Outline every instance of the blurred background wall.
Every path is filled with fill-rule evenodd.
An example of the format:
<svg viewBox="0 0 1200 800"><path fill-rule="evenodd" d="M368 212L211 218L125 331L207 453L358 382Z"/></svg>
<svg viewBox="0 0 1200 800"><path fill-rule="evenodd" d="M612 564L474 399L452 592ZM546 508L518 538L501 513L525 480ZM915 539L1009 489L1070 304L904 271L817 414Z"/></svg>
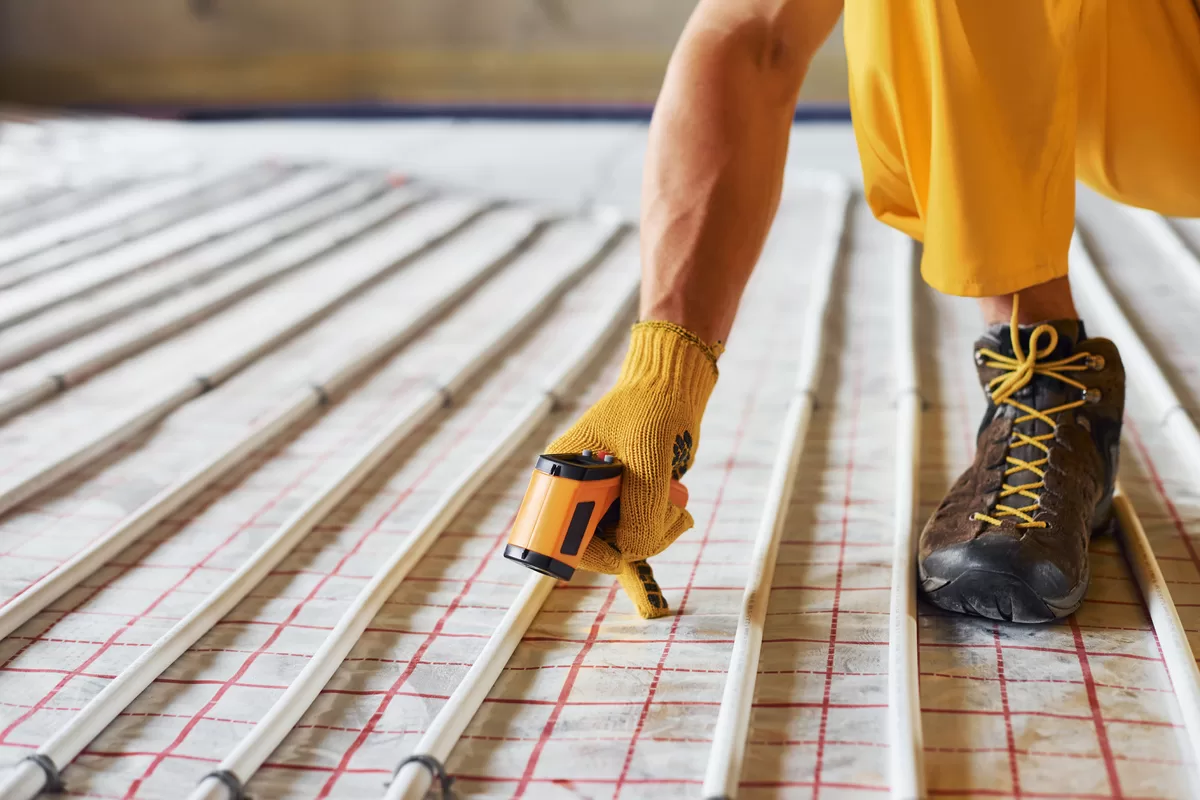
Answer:
<svg viewBox="0 0 1200 800"><path fill-rule="evenodd" d="M634 105L653 103L672 47L695 0L0 0L0 101L47 104L185 107L297 104L609 104ZM844 51L839 27L814 64L802 99L822 103L846 102Z"/></svg>

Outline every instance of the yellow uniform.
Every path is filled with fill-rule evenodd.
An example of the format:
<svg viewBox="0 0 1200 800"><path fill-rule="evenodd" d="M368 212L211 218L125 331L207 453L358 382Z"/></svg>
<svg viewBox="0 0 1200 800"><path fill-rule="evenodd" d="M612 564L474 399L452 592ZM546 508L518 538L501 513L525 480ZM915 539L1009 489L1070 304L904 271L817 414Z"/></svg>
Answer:
<svg viewBox="0 0 1200 800"><path fill-rule="evenodd" d="M1075 176L1113 199L1177 216L1200 216L1200 0L845 0L845 37L849 63L851 108L864 174L866 198L877 217L925 243L923 274L928 283L944 293L972 296L1008 294L1067 274L1067 252L1074 223Z"/></svg>

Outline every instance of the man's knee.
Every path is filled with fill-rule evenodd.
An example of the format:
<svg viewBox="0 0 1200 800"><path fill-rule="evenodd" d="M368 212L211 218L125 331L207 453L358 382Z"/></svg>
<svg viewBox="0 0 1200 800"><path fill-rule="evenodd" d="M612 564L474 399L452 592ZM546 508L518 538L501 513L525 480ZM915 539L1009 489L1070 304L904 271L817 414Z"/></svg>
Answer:
<svg viewBox="0 0 1200 800"><path fill-rule="evenodd" d="M1112 199L1126 204L1154 210L1165 215L1188 217L1200 216L1200 153L1193 144L1200 141L1200 132L1196 132L1192 147L1172 146L1170 141L1159 141L1157 145L1139 146L1135 143L1089 147L1081 142L1077 154L1077 170L1079 178L1093 189Z"/></svg>

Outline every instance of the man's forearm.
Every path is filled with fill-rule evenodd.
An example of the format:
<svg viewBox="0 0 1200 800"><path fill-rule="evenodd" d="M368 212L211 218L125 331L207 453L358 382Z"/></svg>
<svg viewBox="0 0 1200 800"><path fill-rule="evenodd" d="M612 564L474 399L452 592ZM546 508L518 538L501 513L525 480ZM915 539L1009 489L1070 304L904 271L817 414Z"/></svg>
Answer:
<svg viewBox="0 0 1200 800"><path fill-rule="evenodd" d="M744 3L710 0L700 5L673 56L651 126L642 197L642 244L643 278L641 318L675 322L709 342L726 340L740 297L761 251L779 201L792 117L803 77L813 53L828 34L840 12L840 0L767 0Z"/></svg>

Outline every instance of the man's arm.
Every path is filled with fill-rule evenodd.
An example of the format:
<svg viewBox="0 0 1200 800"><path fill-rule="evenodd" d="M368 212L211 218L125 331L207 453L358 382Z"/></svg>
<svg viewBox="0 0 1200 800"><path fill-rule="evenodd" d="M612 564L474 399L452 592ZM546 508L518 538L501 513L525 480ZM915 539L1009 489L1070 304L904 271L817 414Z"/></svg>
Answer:
<svg viewBox="0 0 1200 800"><path fill-rule="evenodd" d="M842 0L701 0L674 54L652 126L643 197L643 260L642 321L633 326L625 358L614 386L550 446L549 453L605 451L622 461L620 520L614 529L592 539L580 557L578 568L615 575L643 618L657 618L669 613L668 602L659 589L649 562L695 524L692 515L671 500L670 481L688 472L699 446L702 417L718 377L714 344L726 336L778 204L793 109L809 61L838 18Z"/></svg>
<svg viewBox="0 0 1200 800"><path fill-rule="evenodd" d="M710 343L727 339L743 291L764 244L779 202L791 124L798 95L812 56L828 36L841 13L843 0L700 0L672 57L652 121L643 183L641 241L643 274L640 318L677 323Z"/></svg>

